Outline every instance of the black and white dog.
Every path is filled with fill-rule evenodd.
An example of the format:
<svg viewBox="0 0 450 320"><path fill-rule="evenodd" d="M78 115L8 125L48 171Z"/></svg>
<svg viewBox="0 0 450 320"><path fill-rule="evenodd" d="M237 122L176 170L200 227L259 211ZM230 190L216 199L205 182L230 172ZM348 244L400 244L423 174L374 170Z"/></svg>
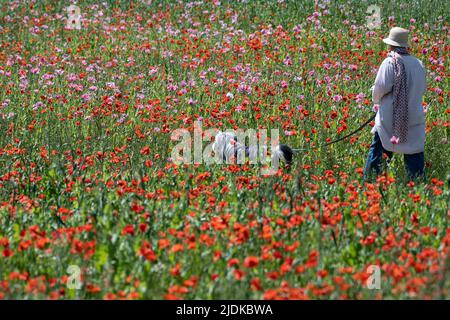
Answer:
<svg viewBox="0 0 450 320"><path fill-rule="evenodd" d="M231 132L218 132L215 137L215 140L212 146L212 148L215 154L221 156L222 160L230 163L234 157L234 159L238 159L238 155L241 153L253 163L257 162L260 150L260 146L256 145L251 146L247 146L239 142L237 135ZM284 144L280 144L272 151L271 158L277 162L284 161L288 166L292 163L294 152L292 148ZM265 155L267 153L267 146L263 145L262 147Z"/></svg>

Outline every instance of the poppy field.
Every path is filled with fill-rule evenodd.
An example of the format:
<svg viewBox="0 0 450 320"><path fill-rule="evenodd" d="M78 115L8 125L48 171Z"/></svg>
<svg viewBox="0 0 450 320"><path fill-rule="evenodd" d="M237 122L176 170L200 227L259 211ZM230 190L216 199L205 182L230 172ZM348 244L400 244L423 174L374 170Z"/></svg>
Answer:
<svg viewBox="0 0 450 320"><path fill-rule="evenodd" d="M443 1L318 1L308 0L252 1L154 1L140 0L32 1L0 1L0 299L449 299L450 191L450 118L448 70L449 52L448 5ZM401 156L397 154L378 178L363 182L362 172L373 135L369 126L346 140L326 147L325 143L352 131L374 114L370 91L378 68L388 52L382 40L394 25L410 29L411 53L424 63L427 73L427 91L422 105L426 114L425 181L408 181ZM195 121L204 129L279 129L281 142L304 150L296 154L291 166L280 166L275 175L262 175L257 164L179 164L170 155L176 143L171 134L179 128L193 132ZM381 8L379 27L368 26L370 4ZM79 14L65 10L73 3L80 8ZM206 136L203 147L214 139Z"/></svg>

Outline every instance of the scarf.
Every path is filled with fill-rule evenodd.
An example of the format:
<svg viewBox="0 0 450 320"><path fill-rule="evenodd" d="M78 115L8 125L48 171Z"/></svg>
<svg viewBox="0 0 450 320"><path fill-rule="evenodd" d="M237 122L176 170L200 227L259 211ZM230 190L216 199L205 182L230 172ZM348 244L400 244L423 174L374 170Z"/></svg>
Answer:
<svg viewBox="0 0 450 320"><path fill-rule="evenodd" d="M394 74L393 89L393 135L392 139L398 143L403 143L407 142L408 130L408 93L407 78L404 64L401 58L402 55L410 55L405 47L396 47L387 55L393 59Z"/></svg>

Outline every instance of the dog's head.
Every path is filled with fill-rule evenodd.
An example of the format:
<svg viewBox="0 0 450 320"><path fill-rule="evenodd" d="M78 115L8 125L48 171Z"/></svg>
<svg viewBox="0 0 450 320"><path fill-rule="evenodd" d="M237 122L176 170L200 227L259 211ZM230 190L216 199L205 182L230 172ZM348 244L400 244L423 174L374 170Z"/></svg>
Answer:
<svg viewBox="0 0 450 320"><path fill-rule="evenodd" d="M273 157L276 157L277 161L282 160L287 163L286 164L290 165L292 162L294 153L293 151L288 145L280 144L280 145L276 147L275 151L273 153Z"/></svg>

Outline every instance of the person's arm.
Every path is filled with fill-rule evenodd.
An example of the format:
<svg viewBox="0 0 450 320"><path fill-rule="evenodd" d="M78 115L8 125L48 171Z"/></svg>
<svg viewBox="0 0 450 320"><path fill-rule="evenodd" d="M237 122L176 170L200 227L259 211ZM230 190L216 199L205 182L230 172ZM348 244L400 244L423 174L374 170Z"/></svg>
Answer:
<svg viewBox="0 0 450 320"><path fill-rule="evenodd" d="M425 93L427 89L427 81L426 83L427 72L424 65L422 61L418 59L419 62L423 70L423 74L424 74L423 78L424 84L424 88L422 94L422 95L425 94Z"/></svg>
<svg viewBox="0 0 450 320"><path fill-rule="evenodd" d="M383 61L378 71L372 91L372 99L375 104L380 103L382 97L392 91L394 74L393 67L391 62L391 58L388 58Z"/></svg>

